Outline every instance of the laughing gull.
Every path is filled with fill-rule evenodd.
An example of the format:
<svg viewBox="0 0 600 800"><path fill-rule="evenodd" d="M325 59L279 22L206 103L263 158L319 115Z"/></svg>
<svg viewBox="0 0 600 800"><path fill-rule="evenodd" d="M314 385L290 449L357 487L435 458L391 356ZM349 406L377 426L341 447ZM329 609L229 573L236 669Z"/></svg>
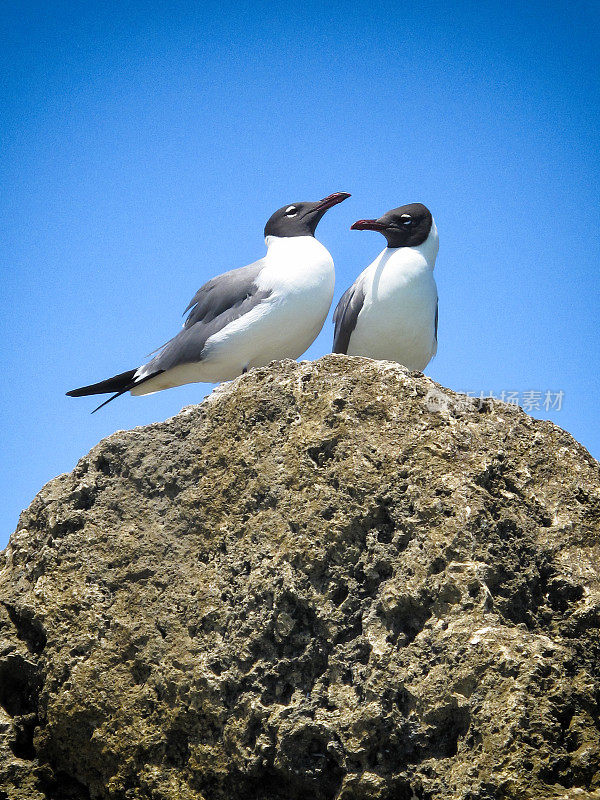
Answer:
<svg viewBox="0 0 600 800"><path fill-rule="evenodd" d="M113 392L113 396L95 410L128 391L133 395L142 395L193 382L218 382L232 379L252 367L263 366L276 359L297 358L310 346L320 331L330 308L334 289L334 265L330 253L314 236L317 225L328 209L351 196L340 191L317 202L292 203L281 208L269 218L264 233L268 252L263 258L247 266L226 272L210 280L199 289L184 312L190 312L180 332L156 351L157 355L142 366L97 383L66 392L75 397Z"/></svg>
<svg viewBox="0 0 600 800"><path fill-rule="evenodd" d="M386 237L388 245L362 273L341 298L334 313L335 330L333 352L399 362L411 370L423 370L437 351L438 297L433 271L439 245L437 229L430 211L421 203L412 203L392 210L375 220L359 220L350 227L354 230L378 230Z"/></svg>

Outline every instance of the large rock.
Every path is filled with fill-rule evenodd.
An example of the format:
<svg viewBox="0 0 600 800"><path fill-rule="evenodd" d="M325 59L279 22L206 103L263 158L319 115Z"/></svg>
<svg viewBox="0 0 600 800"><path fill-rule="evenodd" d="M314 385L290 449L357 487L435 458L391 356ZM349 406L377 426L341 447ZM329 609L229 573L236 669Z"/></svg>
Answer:
<svg viewBox="0 0 600 800"><path fill-rule="evenodd" d="M165 423L114 434L94 448L71 473L49 482L24 514L3 556L0 580L0 799L29 800L108 798L167 800L417 799L584 798L600 796L599 647L600 474L598 464L566 432L500 402L468 400L394 364L330 355L315 363L277 363L242 377Z"/></svg>

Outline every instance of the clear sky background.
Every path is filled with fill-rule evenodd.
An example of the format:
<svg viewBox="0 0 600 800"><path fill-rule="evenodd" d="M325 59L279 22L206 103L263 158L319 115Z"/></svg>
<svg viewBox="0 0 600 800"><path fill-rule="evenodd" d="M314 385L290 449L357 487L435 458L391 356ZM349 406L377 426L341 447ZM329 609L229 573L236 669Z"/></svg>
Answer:
<svg viewBox="0 0 600 800"><path fill-rule="evenodd" d="M0 104L0 255L2 267L2 478L0 547L15 527L19 513L47 480L72 468L99 440L115 431L162 420L201 398L213 387L196 384L141 398L122 397L92 417L97 398L67 399L64 391L140 365L145 355L178 331L182 311L199 286L211 276L263 256L263 224L276 208L296 200L316 200L335 191L351 191L352 198L326 214L316 233L334 256L337 278L335 301L385 244L377 233L348 231L352 222L416 200L431 207L441 236L436 272L440 298L439 353L426 372L447 387L468 392L565 392L561 410L532 410L535 416L551 418L600 457L598 355L599 220L598 216L599 24L598 2L484 2L240 2L96 2L22 2L1 4ZM331 350L331 319L305 357L317 358Z"/></svg>

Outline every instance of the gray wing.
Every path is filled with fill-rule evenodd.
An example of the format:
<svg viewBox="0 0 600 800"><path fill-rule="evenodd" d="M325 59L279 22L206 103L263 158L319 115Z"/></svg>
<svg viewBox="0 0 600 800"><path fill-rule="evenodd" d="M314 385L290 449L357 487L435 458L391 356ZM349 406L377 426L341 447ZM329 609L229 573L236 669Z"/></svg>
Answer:
<svg viewBox="0 0 600 800"><path fill-rule="evenodd" d="M200 361L207 340L231 322L247 313L270 295L271 291L260 291L256 284L256 279L263 267L263 261L259 260L247 266L224 273L212 279L203 285L194 296L183 314L190 310L182 331L160 348L160 352L145 366L145 371L158 369L167 370L178 365Z"/></svg>
<svg viewBox="0 0 600 800"><path fill-rule="evenodd" d="M437 298L436 300L435 318L434 325L434 335L436 343L437 343L438 339L438 315L439 301Z"/></svg>
<svg viewBox="0 0 600 800"><path fill-rule="evenodd" d="M199 322L207 324L219 316L238 306L256 292L255 280L263 268L263 259L246 266L226 272L210 280L199 289L190 302L183 313L190 312L184 324L184 328L189 328Z"/></svg>
<svg viewBox="0 0 600 800"><path fill-rule="evenodd" d="M333 353L339 353L346 354L348 349L350 337L356 325L359 314L363 306L365 295L363 282L360 276L355 282L342 296L335 310L333 317L333 321L335 326L334 334Z"/></svg>

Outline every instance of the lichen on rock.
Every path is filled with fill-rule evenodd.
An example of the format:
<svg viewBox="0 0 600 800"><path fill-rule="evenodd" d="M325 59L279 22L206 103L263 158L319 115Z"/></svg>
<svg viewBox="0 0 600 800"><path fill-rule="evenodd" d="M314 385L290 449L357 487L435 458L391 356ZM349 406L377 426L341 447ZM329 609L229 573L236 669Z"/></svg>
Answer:
<svg viewBox="0 0 600 800"><path fill-rule="evenodd" d="M600 468L566 432L500 402L469 400L395 364L331 355L314 363L279 362L250 372L168 421L109 436L66 474L47 484L24 513L0 563L0 797L12 800L292 800L459 800L600 797Z"/></svg>

